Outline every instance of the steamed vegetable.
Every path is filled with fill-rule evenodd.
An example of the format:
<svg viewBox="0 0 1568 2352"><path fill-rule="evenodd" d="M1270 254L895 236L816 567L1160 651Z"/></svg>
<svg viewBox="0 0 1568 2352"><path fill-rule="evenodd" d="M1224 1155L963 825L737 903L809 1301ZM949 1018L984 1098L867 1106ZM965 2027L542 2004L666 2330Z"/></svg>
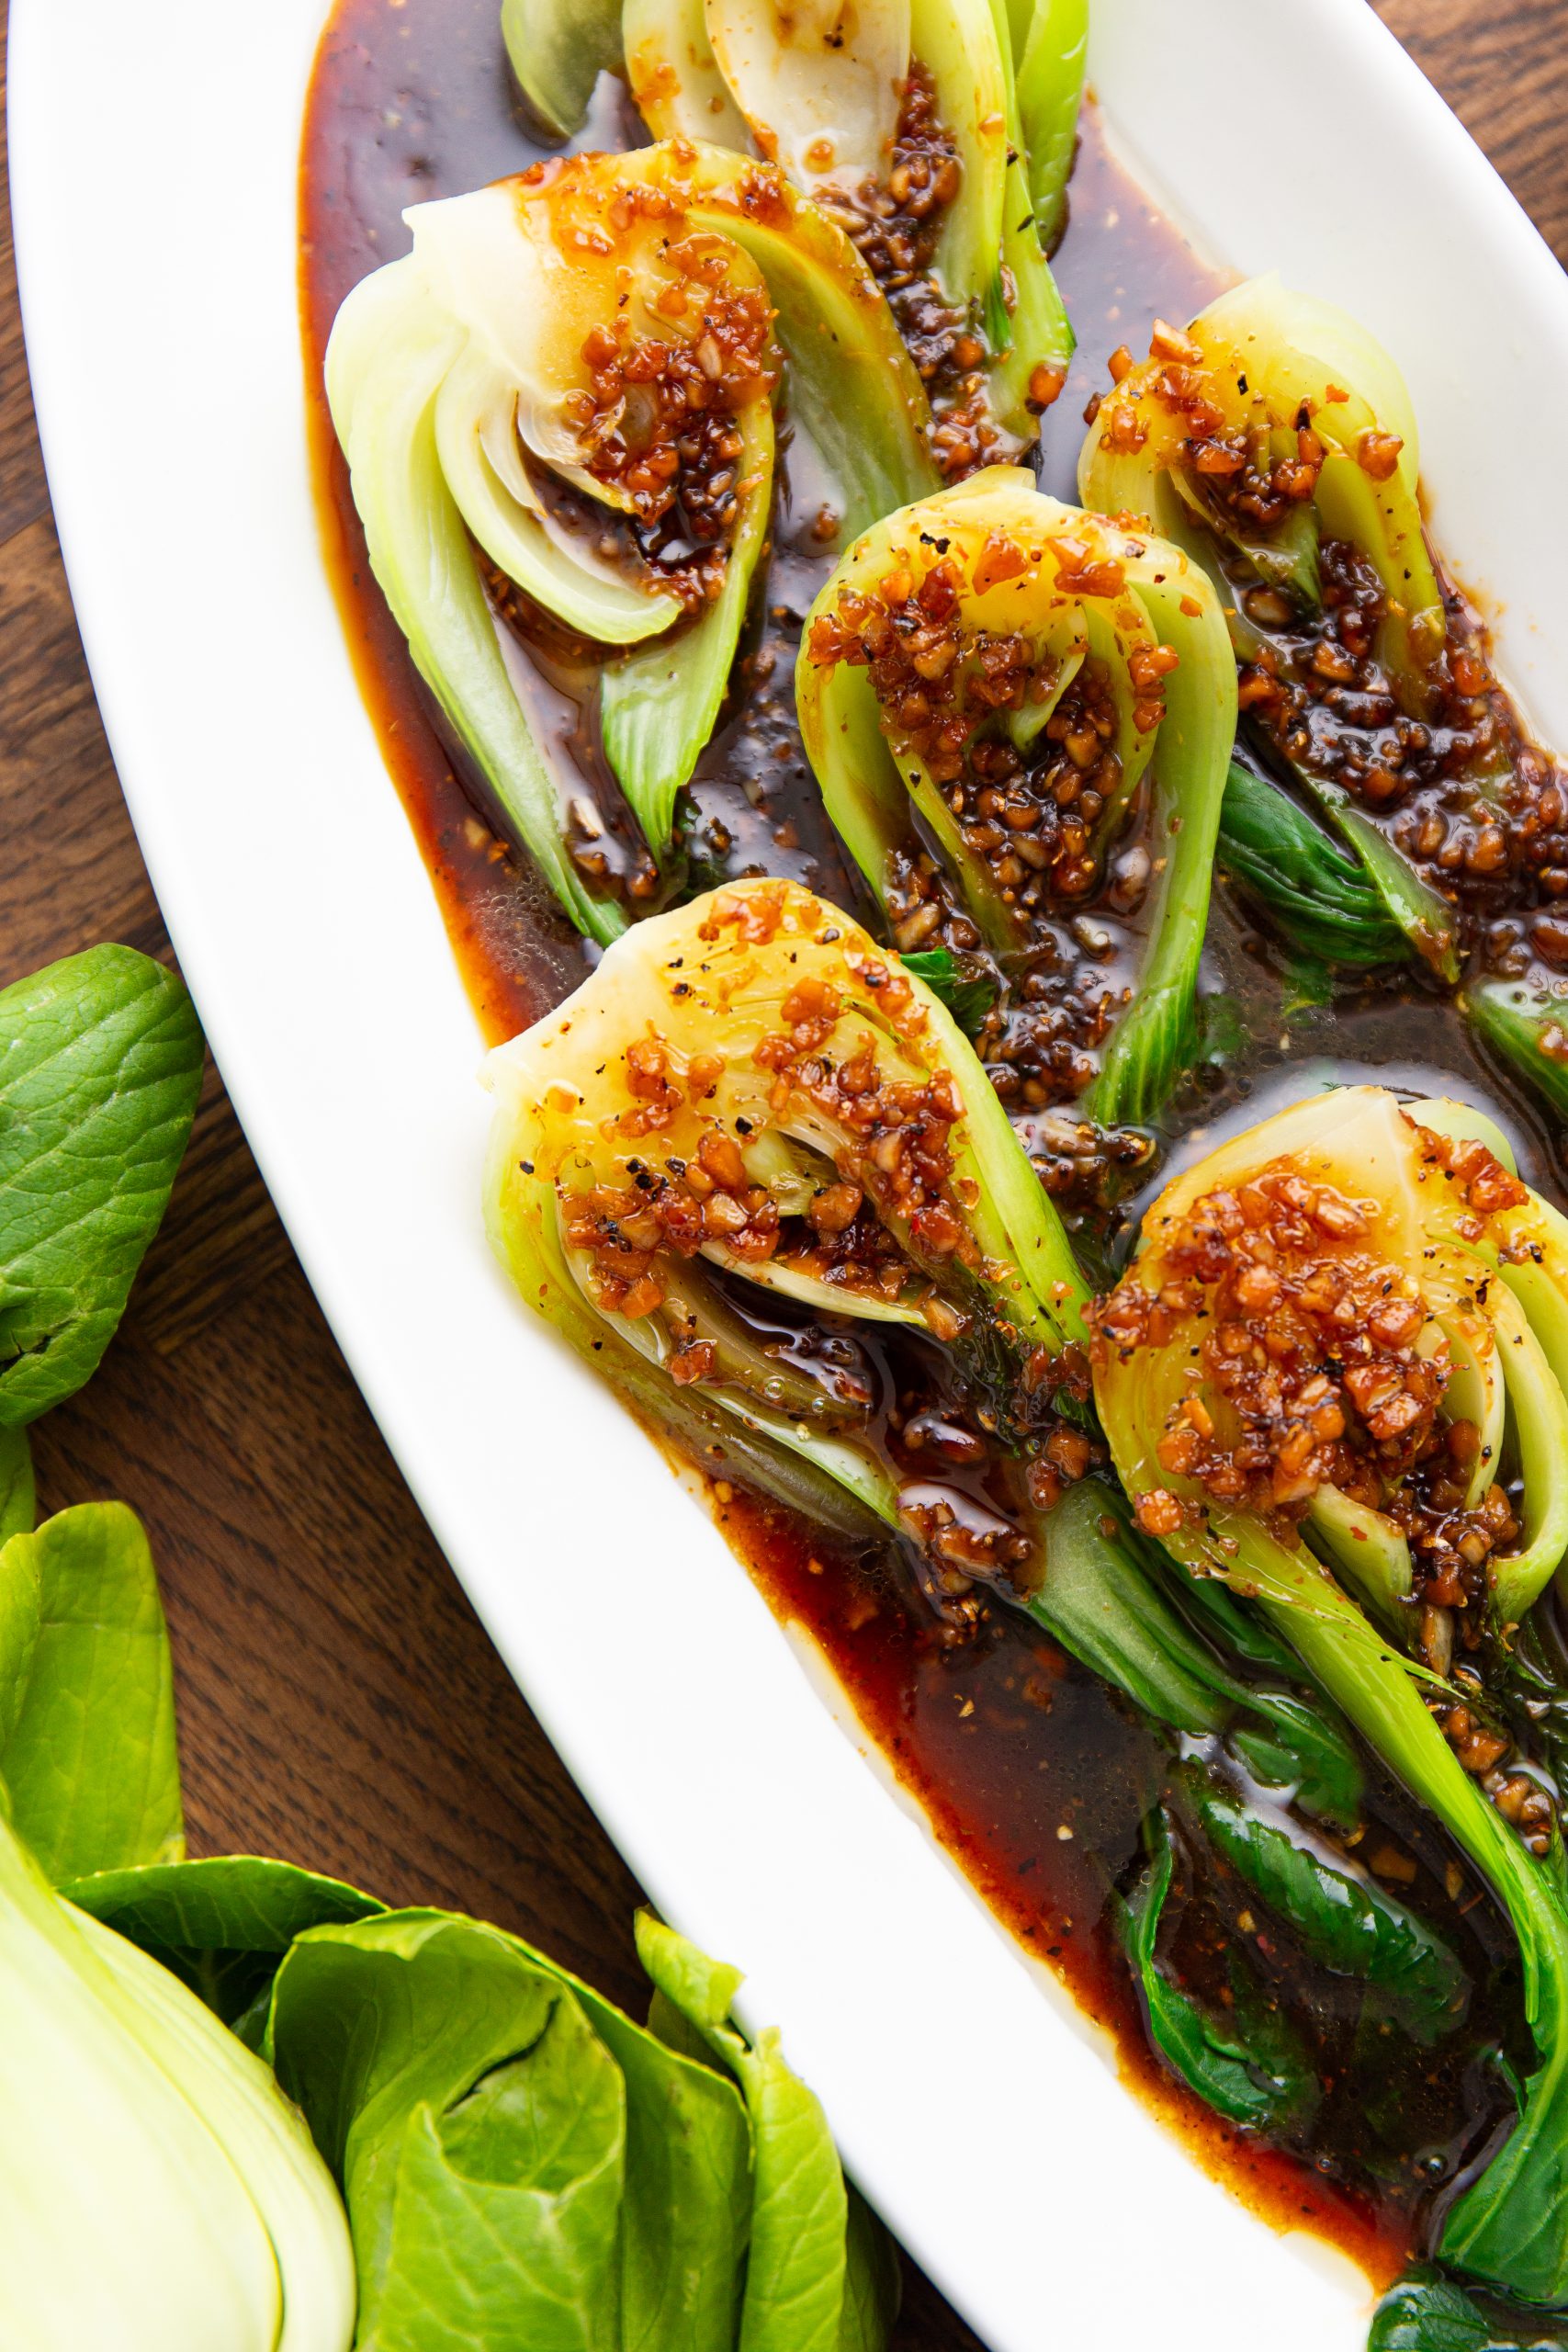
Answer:
<svg viewBox="0 0 1568 2352"><path fill-rule="evenodd" d="M1128 1900L1116 1902L1112 1910L1138 1984L1151 2040L1168 2065L1203 2102L1232 2122L1254 2131L1277 2130L1302 2120L1316 2102L1316 2085L1298 2038L1276 2003L1271 2005L1245 1960L1233 1954L1228 1973L1229 2007L1211 2010L1175 1983L1158 1955L1159 1934L1173 1880L1175 1861L1169 1822L1157 1806L1148 1823L1149 1862Z"/></svg>
<svg viewBox="0 0 1568 2352"><path fill-rule="evenodd" d="M1041 497L1026 471L997 467L877 525L852 548L818 596L804 635L796 678L801 728L830 817L876 897L901 948L942 939L1015 957L1051 940L1050 923L1077 918L1102 887L1117 844L1146 806L1142 858L1146 928L1131 1001L1121 1012L1083 1107L1106 1124L1152 1117L1196 1053L1196 983L1235 713L1234 667L1219 604L1205 574L1179 549Z"/></svg>
<svg viewBox="0 0 1568 2352"><path fill-rule="evenodd" d="M599 73L618 70L622 62L621 0L502 0L501 20L502 35L512 66L528 106L547 131L563 140L581 130Z"/></svg>
<svg viewBox="0 0 1568 2352"><path fill-rule="evenodd" d="M1055 250L1066 227L1068 182L1077 148L1077 121L1086 78L1089 0L1010 0L1019 115L1029 162L1029 184L1039 235L1048 253Z"/></svg>
<svg viewBox="0 0 1568 2352"><path fill-rule="evenodd" d="M765 284L748 255L688 218L664 154L580 159L411 212L414 251L357 286L340 312L326 358L329 396L378 577L429 686L518 835L580 928L607 939L623 919L594 881L607 878L604 851L592 827L574 853L570 820L508 676L474 552L571 631L613 647L671 641L606 673L604 719L607 753L655 854L667 848L675 793L694 767L723 695L772 503L775 358ZM569 494L580 503L574 528L561 519Z"/></svg>
<svg viewBox="0 0 1568 2352"><path fill-rule="evenodd" d="M831 226L782 192L776 201L717 151L682 146L572 159L409 213L414 251L360 283L343 305L327 354L327 387L377 576L428 686L503 816L581 930L605 941L624 927L623 896L650 888L603 813L567 795L536 741L498 640L493 605L515 591L576 638L615 651L601 671L600 714L606 757L655 860L668 857L676 800L716 721L770 518L774 461L775 318L796 367L792 391L804 421L828 417L827 455L841 461L849 505L866 517L930 482L923 395L852 247Z"/></svg>
<svg viewBox="0 0 1568 2352"><path fill-rule="evenodd" d="M1219 866L1267 916L1291 949L1348 972L1404 961L1408 945L1359 860L1348 854L1284 791L1241 760L1232 759L1224 793L1218 842Z"/></svg>
<svg viewBox="0 0 1568 2352"><path fill-rule="evenodd" d="M1093 1448L1070 1424L1084 1288L1055 1215L966 1042L939 1001L841 913L789 883L740 884L637 928L563 1008L490 1058L497 1110L486 1190L491 1238L524 1296L649 1420L830 1529L901 1534L938 1609L964 1616L976 1585L1029 1611L1163 1726L1195 1736L1231 1734L1261 1779L1299 1788L1316 1809L1348 1821L1359 1793L1357 1767L1336 1724L1288 1686L1291 1661L1277 1651L1255 1682L1234 1670L1246 1625L1181 1612L1149 1573L1108 1488L1079 1478ZM876 1347L900 1340L945 1401L921 1450L888 1439Z"/></svg>
<svg viewBox="0 0 1568 2352"><path fill-rule="evenodd" d="M951 1351L998 1415L1016 1420L1025 1367L1037 1349L1049 1360L1081 1334L1078 1276L1060 1227L966 1041L939 1001L842 914L795 885L739 883L637 928L559 1011L490 1057L497 1109L485 1194L493 1243L525 1297L615 1384L680 1427L694 1401L735 1421L771 1490L797 1491L802 1463L816 1487L850 1497L853 1517L901 1523L901 1481L873 1443L874 1376L852 1343L815 1351L791 1342L802 1312L921 1335Z"/></svg>
<svg viewBox="0 0 1568 2352"><path fill-rule="evenodd" d="M1518 1939L1537 2068L1522 2086L1519 2120L1503 2149L1449 2210L1440 2251L1454 2267L1534 2302L1568 2295L1568 1903L1560 1848L1550 1825L1512 1826L1462 1763L1460 1714L1442 1683L1456 1649L1522 1617L1568 1550L1568 1505L1560 1474L1567 1435L1568 1227L1511 1174L1473 1112L1358 1087L1304 1102L1224 1146L1169 1186L1145 1219L1142 1255L1098 1313L1094 1390L1113 1457L1143 1525L1194 1576L1217 1577L1254 1599L1374 1750L1444 1826L1503 1902Z"/></svg>
<svg viewBox="0 0 1568 2352"><path fill-rule="evenodd" d="M819 5L784 14L758 0L627 0L622 16L626 68L635 100L656 138L712 141L777 164L796 187L840 220L864 252L910 331L938 404L955 419L939 439L947 472L976 462L975 411L993 410L997 424L1023 441L1034 438L1037 413L1061 390L1074 338L1041 244L1032 193L1028 132L1037 127L1043 143L1041 192L1054 220L1065 118L1075 117L1082 76L1081 51L1070 35L1043 35L1021 86L1015 79L1011 28L990 0L881 0L851 16ZM930 319L932 297L946 322L933 341Z"/></svg>
<svg viewBox="0 0 1568 2352"><path fill-rule="evenodd" d="M1454 687L1445 605L1422 531L1416 423L1407 390L1390 355L1344 312L1289 290L1270 276L1223 294L1183 332L1159 325L1148 362L1132 368L1100 406L1079 462L1083 503L1109 514L1140 514L1209 569L1222 593L1242 674L1242 710L1360 857L1391 920L1439 976L1457 978L1455 913L1450 899L1378 822L1375 812L1401 797L1427 755L1425 728ZM1495 781L1495 748L1477 735L1477 781Z"/></svg>
<svg viewBox="0 0 1568 2352"><path fill-rule="evenodd" d="M1495 980L1481 982L1466 989L1461 1004L1470 1022L1494 1055L1513 1067L1560 1116L1568 1114L1568 1001L1544 989Z"/></svg>

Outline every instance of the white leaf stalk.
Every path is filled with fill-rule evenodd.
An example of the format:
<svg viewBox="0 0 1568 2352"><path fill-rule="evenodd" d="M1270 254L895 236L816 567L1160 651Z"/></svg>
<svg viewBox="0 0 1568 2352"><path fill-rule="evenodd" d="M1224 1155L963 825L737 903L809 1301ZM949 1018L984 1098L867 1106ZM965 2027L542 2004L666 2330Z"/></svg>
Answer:
<svg viewBox="0 0 1568 2352"><path fill-rule="evenodd" d="M261 2065L177 1980L55 1896L3 1820L0 1826L0 2257L6 2340L29 2352L81 2352L88 2345L143 2352L347 2352L354 2336L354 2262L342 2203L302 2122Z"/></svg>

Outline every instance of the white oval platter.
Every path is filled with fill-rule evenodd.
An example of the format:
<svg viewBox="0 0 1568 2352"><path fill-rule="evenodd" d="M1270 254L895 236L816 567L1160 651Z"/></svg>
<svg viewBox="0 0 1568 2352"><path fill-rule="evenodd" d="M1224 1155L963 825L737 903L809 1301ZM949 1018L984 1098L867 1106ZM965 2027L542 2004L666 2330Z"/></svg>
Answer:
<svg viewBox="0 0 1568 2352"><path fill-rule="evenodd" d="M296 171L301 107L324 0L12 0L10 71L13 191L29 356L56 514L93 678L143 851L228 1088L310 1279L401 1466L492 1635L609 1832L670 1917L748 1972L750 2013L783 2024L791 2058L822 2094L850 2165L882 2211L996 2352L1161 2344L1164 2352L1358 2352L1371 2301L1361 2277L1314 2240L1277 2237L1205 2177L1117 2082L1102 2041L993 1922L879 1771L705 1520L643 1436L511 1296L485 1251L476 1193L487 1105L474 1077L479 1047L428 885L357 696L320 558L307 477L296 296ZM1467 581L1503 603L1504 664L1541 729L1568 744L1568 485L1549 404L1568 377L1568 282L1487 164L1361 0L1097 0L1092 76L1122 153L1213 256L1343 301L1389 341L1414 386L1439 538Z"/></svg>

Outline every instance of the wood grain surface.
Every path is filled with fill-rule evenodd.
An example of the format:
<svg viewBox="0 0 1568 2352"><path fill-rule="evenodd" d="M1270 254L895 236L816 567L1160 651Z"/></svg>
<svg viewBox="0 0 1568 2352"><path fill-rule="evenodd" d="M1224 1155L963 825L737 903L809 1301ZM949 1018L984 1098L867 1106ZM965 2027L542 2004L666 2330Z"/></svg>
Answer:
<svg viewBox="0 0 1568 2352"><path fill-rule="evenodd" d="M118 1495L144 1516L160 1562L175 1649L192 1850L275 1851L370 1886L387 1899L454 1905L524 1931L628 2006L644 1997L628 1930L638 1891L502 1667L422 1520L355 1386L276 1218L216 1073L210 1071L190 1154L117 1343L87 1392L40 1427L36 1450L44 1507ZM93 942L115 938L168 958L169 946L120 796L74 628L32 422L6 211L0 277L0 983ZM1568 181L1560 161L1568 103L1568 5L1553 0L1380 0L1381 12L1461 116L1568 264ZM912 2266L899 2352L953 2352L976 2340Z"/></svg>

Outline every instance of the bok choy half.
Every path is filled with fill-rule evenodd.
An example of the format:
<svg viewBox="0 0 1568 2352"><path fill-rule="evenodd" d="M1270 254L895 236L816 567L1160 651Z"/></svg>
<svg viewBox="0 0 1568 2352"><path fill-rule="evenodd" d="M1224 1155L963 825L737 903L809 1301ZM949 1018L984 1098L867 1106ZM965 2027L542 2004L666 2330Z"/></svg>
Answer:
<svg viewBox="0 0 1568 2352"><path fill-rule="evenodd" d="M1391 356L1349 316L1264 277L1223 294L1183 331L1158 325L1149 359L1127 368L1098 408L1079 461L1083 503L1109 514L1143 514L1211 571L1223 596L1242 678L1243 718L1345 837L1366 868L1390 918L1438 976L1457 978L1456 922L1450 899L1376 818L1405 788L1429 747L1428 728L1453 688L1446 605L1422 529L1416 423L1407 390ZM1377 725L1348 749L1338 723L1353 707L1334 699L1348 690L1357 719L1372 711ZM1495 751L1476 747L1476 785L1483 796L1496 784Z"/></svg>
<svg viewBox="0 0 1568 2352"><path fill-rule="evenodd" d="M625 0L621 17L626 71L635 101L656 137L709 141L777 164L795 186L844 224L886 289L942 415L937 442L946 473L975 462L976 438L1033 440L1038 413L1059 393L1073 350L1072 332L1043 248L1035 205L1055 232L1082 87L1082 43L1044 0L1046 28L1035 48L993 0L877 0L852 14L819 3L783 13L762 0ZM512 53L525 80L531 37L519 8ZM1036 186L1032 142L1037 133L1042 153Z"/></svg>
<svg viewBox="0 0 1568 2352"><path fill-rule="evenodd" d="M1307 1101L1221 1147L1170 1184L1144 1219L1142 1253L1097 1314L1093 1385L1101 1419L1139 1523L1187 1570L1253 1600L1381 1758L1450 1835L1499 1897L1517 1935L1537 2065L1520 2088L1518 2120L1502 2149L1450 2206L1440 2243L1444 2260L1487 2284L1540 2304L1568 2300L1568 1888L1551 1798L1479 1783L1506 1741L1476 1757L1472 1710L1449 1679L1457 1660L1481 1657L1528 1612L1567 1551L1568 1225L1516 1179L1495 1130L1463 1106L1352 1087Z"/></svg>
<svg viewBox="0 0 1568 2352"><path fill-rule="evenodd" d="M802 731L830 817L903 948L982 945L1002 960L1053 947L1053 925L1084 922L1124 837L1142 820L1136 972L1082 1108L1106 1124L1153 1117L1197 1051L1196 987L1236 710L1234 665L1219 602L1205 572L1179 548L1043 498L1021 469L994 468L874 525L850 550L817 599L803 639L795 682Z"/></svg>
<svg viewBox="0 0 1568 2352"><path fill-rule="evenodd" d="M793 402L840 471L856 525L931 484L924 394L852 246L830 224L785 194L765 205L732 157L686 144L553 163L468 196L412 209L413 252L363 280L343 304L327 353L327 390L378 579L442 713L514 833L580 930L604 942L624 928L626 876L601 817L568 797L534 736L491 611L510 595L601 652L600 718L606 759L656 862L670 854L676 797L715 726L768 528L774 481L775 325L795 365Z"/></svg>
<svg viewBox="0 0 1568 2352"><path fill-rule="evenodd" d="M896 1534L936 1611L961 1631L986 1593L1025 1611L1164 1727L1198 1738L1232 1736L1258 1780L1298 1787L1315 1810L1348 1821L1358 1802L1358 1770L1342 1731L1270 1634L1223 1593L1190 1601L1091 1470L1097 1449L1080 1425L1084 1288L1055 1213L966 1040L935 996L845 915L794 884L741 883L637 927L560 1010L489 1057L497 1106L485 1193L493 1244L524 1296L654 1428L675 1437L704 1468L740 1478L843 1535ZM936 1401L912 1426L889 1420L896 1391L911 1379Z"/></svg>

